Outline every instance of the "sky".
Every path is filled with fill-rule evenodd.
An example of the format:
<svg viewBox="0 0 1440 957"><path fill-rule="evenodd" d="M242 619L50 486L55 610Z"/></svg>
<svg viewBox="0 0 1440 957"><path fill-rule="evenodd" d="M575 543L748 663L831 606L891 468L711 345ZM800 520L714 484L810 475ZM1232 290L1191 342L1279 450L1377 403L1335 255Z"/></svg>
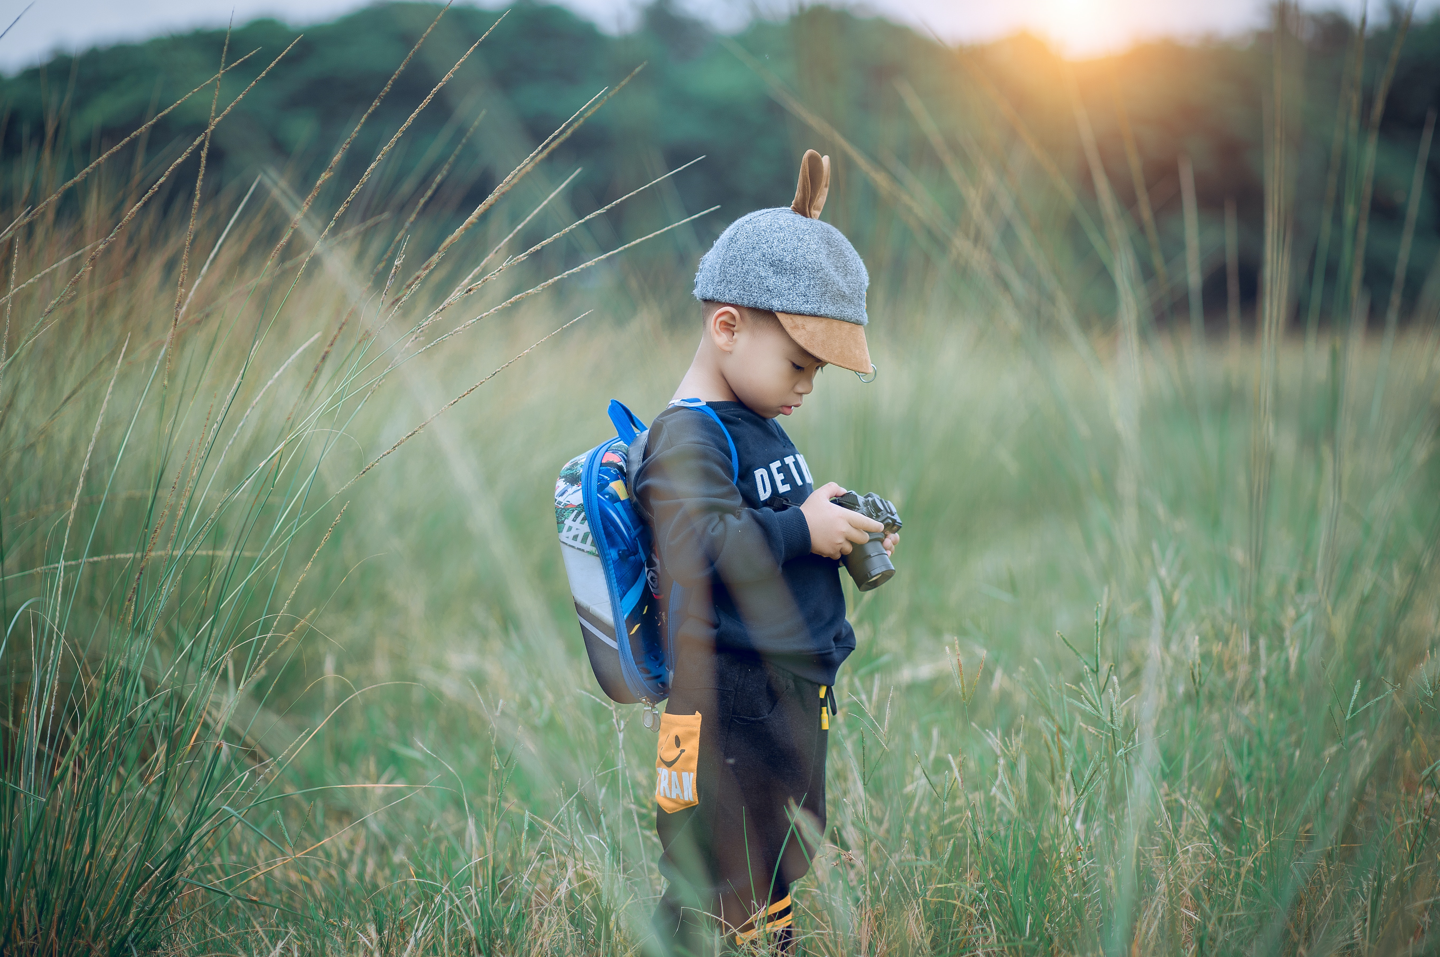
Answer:
<svg viewBox="0 0 1440 957"><path fill-rule="evenodd" d="M1073 57L1094 56L1123 48L1136 40L1161 35L1195 37L1209 34L1234 35L1257 25L1266 17L1264 0L944 0L832 0L866 12L878 13L935 33L950 42L980 42L1024 30L1043 36L1062 52ZM368 0L33 0L0 0L0 29L16 21L0 41L0 69L9 73L41 61L57 50L71 51L207 26L222 26L233 16L238 24L262 16L275 16L294 25L321 22L365 5ZM726 29L737 29L753 14L783 17L803 0L676 0L676 6ZM611 32L622 32L635 22L638 0L557 0ZM1361 0L1302 0L1305 6L1337 8L1356 15ZM1417 12L1428 13L1440 6L1440 0L1419 0ZM480 0L482 6L499 7L504 0Z"/></svg>

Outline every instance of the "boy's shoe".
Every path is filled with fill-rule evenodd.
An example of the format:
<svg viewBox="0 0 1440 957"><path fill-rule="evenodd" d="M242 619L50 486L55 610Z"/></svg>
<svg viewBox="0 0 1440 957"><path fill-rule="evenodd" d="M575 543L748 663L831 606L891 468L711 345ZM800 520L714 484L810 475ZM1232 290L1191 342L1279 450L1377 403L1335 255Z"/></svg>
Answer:
<svg viewBox="0 0 1440 957"><path fill-rule="evenodd" d="M789 957L797 952L795 931L793 925L793 899L788 893L783 899L770 906L763 915L758 915L731 936L727 936L727 943L733 939L735 946L733 953L747 957Z"/></svg>

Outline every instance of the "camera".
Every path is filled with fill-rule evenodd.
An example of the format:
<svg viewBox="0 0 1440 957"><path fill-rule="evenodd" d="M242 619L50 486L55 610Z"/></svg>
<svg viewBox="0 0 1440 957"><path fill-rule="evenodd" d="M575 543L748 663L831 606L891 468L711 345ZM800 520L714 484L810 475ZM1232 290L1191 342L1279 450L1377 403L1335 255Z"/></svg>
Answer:
<svg viewBox="0 0 1440 957"><path fill-rule="evenodd" d="M900 531L903 524L893 503L872 493L863 495L851 491L831 500L835 504L884 524L884 532L871 532L866 543L854 545L851 552L844 557L845 566L860 591L868 591L878 587L894 576L895 569L882 544L885 535Z"/></svg>

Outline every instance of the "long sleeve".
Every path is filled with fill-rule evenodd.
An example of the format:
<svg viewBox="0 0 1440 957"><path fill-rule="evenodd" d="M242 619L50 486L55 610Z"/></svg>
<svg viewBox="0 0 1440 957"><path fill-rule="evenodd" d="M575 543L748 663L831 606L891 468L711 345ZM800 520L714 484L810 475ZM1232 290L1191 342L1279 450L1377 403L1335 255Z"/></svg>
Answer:
<svg viewBox="0 0 1440 957"><path fill-rule="evenodd" d="M667 419L651 436L652 443L634 493L649 517L655 542L672 578L688 588L708 581L713 572L732 590L749 583L775 580L780 565L810 552L810 532L800 508L748 508L731 477L731 464L726 451L716 445L715 438L696 433L700 428L718 433L718 427L699 416Z"/></svg>
<svg viewBox="0 0 1440 957"><path fill-rule="evenodd" d="M674 583L687 591L675 639L678 659L696 661L706 648L758 653L820 683L832 684L836 668L854 646L854 635L844 617L845 604L836 561L812 554L809 528L803 511L792 503L804 500L814 486L804 458L778 424L755 414L736 401L708 404L725 425L725 431L702 412L677 406L660 414L651 425L645 456L631 482L639 513L650 527L659 561L660 595L667 599ZM738 481L733 476L726 431L733 440L740 467Z"/></svg>

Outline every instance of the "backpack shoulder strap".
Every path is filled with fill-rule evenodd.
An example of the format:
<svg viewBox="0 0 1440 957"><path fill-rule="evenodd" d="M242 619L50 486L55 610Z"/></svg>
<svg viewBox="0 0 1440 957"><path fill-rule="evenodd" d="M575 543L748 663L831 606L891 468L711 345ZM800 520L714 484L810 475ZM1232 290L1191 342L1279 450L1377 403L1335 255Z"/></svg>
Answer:
<svg viewBox="0 0 1440 957"><path fill-rule="evenodd" d="M628 443L626 458L626 483L632 488L648 447L649 429L638 432L634 439Z"/></svg>
<svg viewBox="0 0 1440 957"><path fill-rule="evenodd" d="M671 404L697 410L705 414L719 427L727 442L732 469L732 483L738 485L739 467L737 450L733 439L728 430L715 412L703 400L696 398L680 399Z"/></svg>
<svg viewBox="0 0 1440 957"><path fill-rule="evenodd" d="M636 435L644 431L649 427L634 413L618 400L612 398L607 410L610 418L615 426L620 439L628 444L634 440Z"/></svg>

